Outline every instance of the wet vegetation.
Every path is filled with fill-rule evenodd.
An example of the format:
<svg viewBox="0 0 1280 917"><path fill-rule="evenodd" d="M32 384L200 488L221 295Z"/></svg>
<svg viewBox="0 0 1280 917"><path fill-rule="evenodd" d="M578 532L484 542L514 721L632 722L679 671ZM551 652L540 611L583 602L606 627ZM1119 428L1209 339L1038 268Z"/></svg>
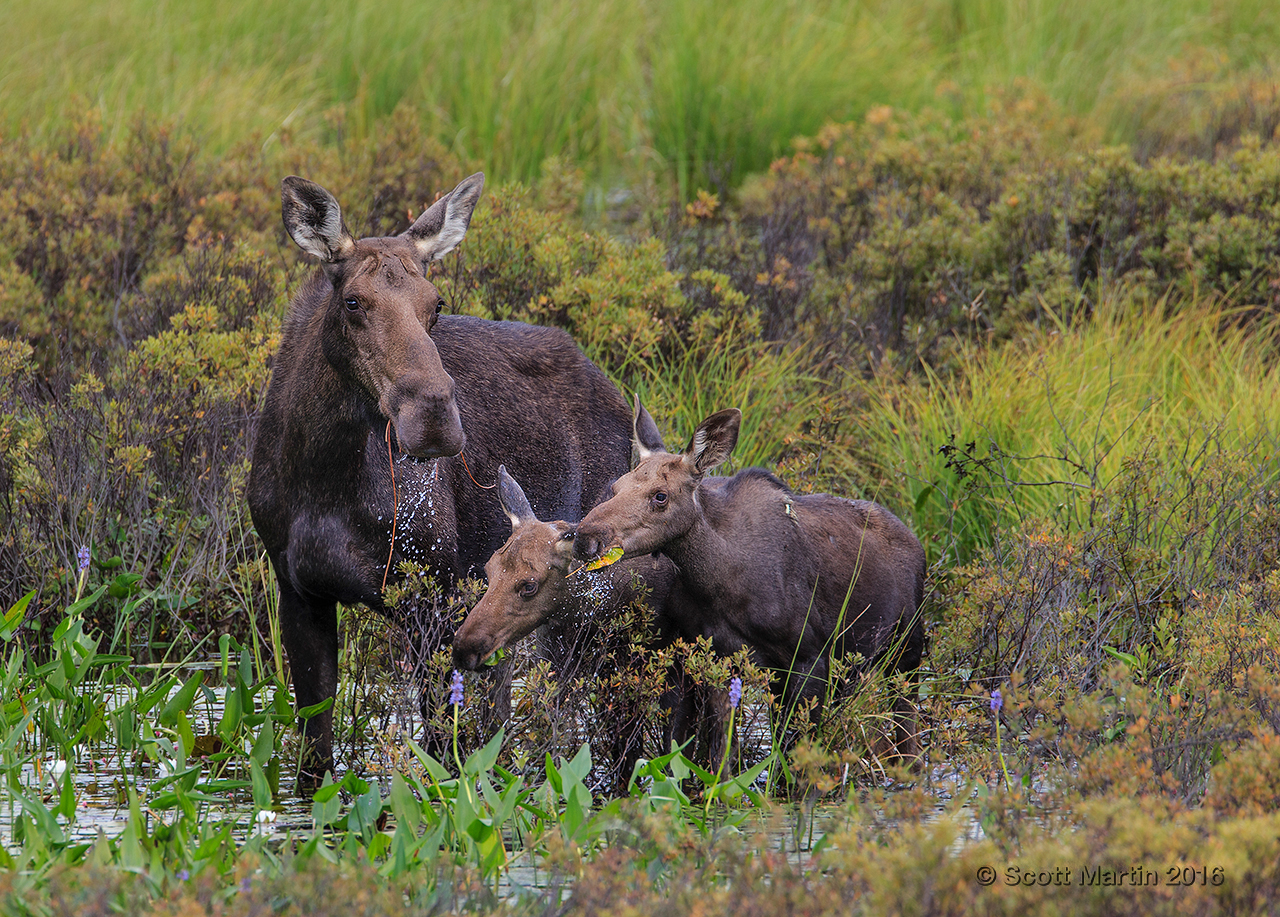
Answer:
<svg viewBox="0 0 1280 917"><path fill-rule="evenodd" d="M306 102L260 87L278 81L303 37L338 33L267 3L229 12L221 95L201 91L181 42L211 44L212 15L196 16L165 56L125 47L140 10L121 3L94 50L34 89L40 51L93 22L16 4L0 15L7 92L0 140L0 911L100 913L1264 912L1280 896L1280 104L1266 53L1279 25L1269 5L1171 5L1162 30L1126 6L1015 16L1014 3L851 7L824 11L842 44L806 52L817 22L801 17L768 56L703 4L628 5L635 44L599 63L613 20L574 22L568 4L440 23L451 56L418 52L369 15L338 67L294 65ZM277 182L286 173L322 179L359 236L404 230L413 215L479 165L494 173L461 249L432 269L451 311L566 328L625 392L639 392L672 448L682 447L697 422L720 407L744 411L734 468L765 464L795 489L872 499L889 507L919 536L929 559L928 652L920 675L924 763L914 771L880 758L896 687L882 672L861 677L787 756L776 751L765 676L702 646L650 651L651 613L641 603L596 627L575 672L555 672L528 640L513 651L512 715L498 734L487 711L491 674L467 675L462 704L450 704L447 652L423 657L423 635L459 622L483 590L465 582L457 592L406 566L388 593L394 616L343 608L342 680L335 710L340 775L309 801L291 797L298 742L272 576L243 500L254 424L288 299L313 268L285 238ZM662 755L660 694L671 661L722 693L740 678L731 756L707 761L703 736L684 755ZM543 44L525 39L569 34L575 92L548 92ZM646 748L635 776L618 774L621 732ZM1160 879L1116 888L1082 881L1083 869ZM125 79L135 60L171 61L170 77ZM17 51L46 15L72 24ZM919 68L882 66L893 54L915 55ZM78 66L115 74L90 88ZM92 830L96 809L111 809L109 830ZM741 62L767 59L792 79Z"/></svg>

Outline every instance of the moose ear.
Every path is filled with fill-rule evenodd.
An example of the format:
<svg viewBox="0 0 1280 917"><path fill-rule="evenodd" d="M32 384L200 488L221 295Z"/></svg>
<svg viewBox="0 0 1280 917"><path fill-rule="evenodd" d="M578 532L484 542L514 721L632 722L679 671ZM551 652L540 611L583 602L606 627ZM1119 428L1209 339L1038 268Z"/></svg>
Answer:
<svg viewBox="0 0 1280 917"><path fill-rule="evenodd" d="M404 234L416 247L424 263L437 260L452 250L463 239L484 185L484 174L478 172L463 180L454 190L430 206Z"/></svg>
<svg viewBox="0 0 1280 917"><path fill-rule="evenodd" d="M537 521L533 511L521 487L507 471L504 465L500 465L498 471L498 492L500 503L510 519L513 531L523 522Z"/></svg>
<svg viewBox="0 0 1280 917"><path fill-rule="evenodd" d="M638 393L634 399L633 432L632 442L633 450L633 463L645 459L655 452L667 452L666 447L652 417L641 403Z"/></svg>
<svg viewBox="0 0 1280 917"><path fill-rule="evenodd" d="M354 240L344 224L339 204L331 194L318 184L296 176L290 176L283 179L281 186L282 216L285 227L292 239L306 252L329 264L339 261L348 256L354 247Z"/></svg>
<svg viewBox="0 0 1280 917"><path fill-rule="evenodd" d="M696 477L701 477L728 459L737 441L741 420L741 412L736 407L717 412L704 420L695 431L684 457Z"/></svg>

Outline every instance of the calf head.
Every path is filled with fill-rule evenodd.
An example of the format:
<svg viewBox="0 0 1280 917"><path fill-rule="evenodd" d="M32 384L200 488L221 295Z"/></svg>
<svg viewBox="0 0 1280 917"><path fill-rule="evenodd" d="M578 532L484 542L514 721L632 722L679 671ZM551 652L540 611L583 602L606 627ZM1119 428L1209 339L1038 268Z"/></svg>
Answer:
<svg viewBox="0 0 1280 917"><path fill-rule="evenodd" d="M484 565L489 587L453 638L453 658L457 668L474 670L497 649L514 643L551 618L567 599L567 577L573 553L573 527L564 521L542 522L536 518L522 489L502 465L498 467L499 498L512 523L512 536Z"/></svg>
<svg viewBox="0 0 1280 917"><path fill-rule="evenodd" d="M598 557L614 547L622 547L624 558L659 551L664 545L686 534L695 524L701 512L695 496L696 487L706 474L729 458L739 433L742 412L735 408L713 413L698 426L684 453L673 454L661 449L649 449L640 444L638 434L633 445L639 457L636 467L612 484L612 497L593 508L577 527L574 545L576 555L583 560ZM636 402L637 431L643 409L637 397Z"/></svg>
<svg viewBox="0 0 1280 917"><path fill-rule="evenodd" d="M409 229L397 236L354 240L346 227L337 200L320 185L292 175L282 181L282 217L288 233L303 250L319 258L331 286L327 301L320 304L324 355L340 377L361 388L378 414L392 422L400 449L421 458L458 454L466 443L450 378L429 335L445 302L427 276L426 265L451 251L464 237L484 182L483 173L475 173L425 211Z"/></svg>

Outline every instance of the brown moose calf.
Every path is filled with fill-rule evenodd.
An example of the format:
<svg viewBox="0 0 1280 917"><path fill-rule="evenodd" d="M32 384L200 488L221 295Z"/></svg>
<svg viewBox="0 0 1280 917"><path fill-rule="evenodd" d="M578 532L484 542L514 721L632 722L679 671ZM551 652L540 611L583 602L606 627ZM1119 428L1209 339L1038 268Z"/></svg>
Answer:
<svg viewBox="0 0 1280 917"><path fill-rule="evenodd" d="M855 654L896 674L917 670L925 643L920 614L926 563L920 542L895 515L874 502L841 499L827 494L797 495L767 471L753 467L725 479L705 475L729 458L737 440L742 413L731 408L712 415L699 425L685 453L640 449L639 465L613 483L613 498L594 507L577 527L574 552L581 558L595 558L621 546L623 559L659 552L675 563L678 573L669 611L677 631L687 640L708 636L718 654L729 655L746 646L756 663L772 671L774 692L782 697L785 722L811 697L814 722L820 714L832 658ZM896 752L907 758L916 756L915 704L905 695L895 703Z"/></svg>
<svg viewBox="0 0 1280 917"><path fill-rule="evenodd" d="M631 661L602 653L603 616L616 616L635 602L646 601L656 614L657 647L675 639L665 611L675 571L668 559L646 555L598 571L570 574L574 534L573 524L564 521L544 522L537 519L521 487L502 465L498 469L499 501L511 521L512 537L484 564L488 589L453 636L452 654L456 667L475 671L495 650L512 645L538 628L541 654L550 659L562 682L567 684L584 668L599 675ZM613 711L602 726L608 737L606 752L613 764L613 792L624 792L636 760L643 754L642 717L619 715L612 699L607 706ZM663 697L666 706L679 702L683 694L673 688ZM662 741L667 749L671 738L669 725Z"/></svg>

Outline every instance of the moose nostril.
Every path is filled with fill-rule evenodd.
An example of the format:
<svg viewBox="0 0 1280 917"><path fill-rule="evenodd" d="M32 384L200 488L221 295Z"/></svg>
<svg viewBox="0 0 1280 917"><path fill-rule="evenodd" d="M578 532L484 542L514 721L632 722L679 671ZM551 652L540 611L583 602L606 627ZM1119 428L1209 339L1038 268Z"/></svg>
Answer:
<svg viewBox="0 0 1280 917"><path fill-rule="evenodd" d="M595 558L599 553L599 546L600 542L599 538L592 534L579 531L574 538L574 552L579 558L588 559Z"/></svg>
<svg viewBox="0 0 1280 917"><path fill-rule="evenodd" d="M460 652L455 650L454 655L455 666L463 670L470 671L474 671L478 664L477 654L473 652Z"/></svg>

